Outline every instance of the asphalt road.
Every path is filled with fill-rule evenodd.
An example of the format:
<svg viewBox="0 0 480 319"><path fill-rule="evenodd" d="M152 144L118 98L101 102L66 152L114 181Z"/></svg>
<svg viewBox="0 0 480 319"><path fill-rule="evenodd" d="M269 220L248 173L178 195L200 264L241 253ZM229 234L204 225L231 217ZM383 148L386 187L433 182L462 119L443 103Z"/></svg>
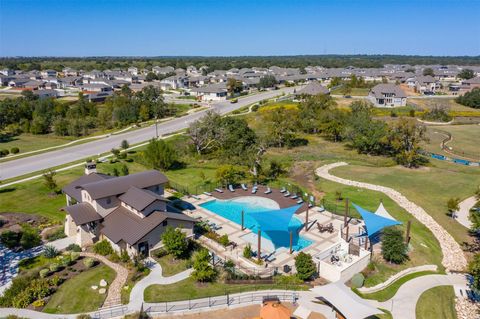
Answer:
<svg viewBox="0 0 480 319"><path fill-rule="evenodd" d="M12 178L73 162L83 158L92 157L119 147L122 140L127 140L131 145L149 140L155 136L155 125L132 131L107 137L107 138L86 143L72 146L40 154L9 161L0 164L0 180ZM210 109L216 111L221 114L225 114L255 102L277 96L283 92L288 93L292 93L295 88L283 88L278 90L264 92L238 99L238 102L233 104L227 101L214 103ZM158 125L158 134L161 135L172 133L187 128L190 123L200 118L205 114L207 110L203 110L191 114L162 123Z"/></svg>

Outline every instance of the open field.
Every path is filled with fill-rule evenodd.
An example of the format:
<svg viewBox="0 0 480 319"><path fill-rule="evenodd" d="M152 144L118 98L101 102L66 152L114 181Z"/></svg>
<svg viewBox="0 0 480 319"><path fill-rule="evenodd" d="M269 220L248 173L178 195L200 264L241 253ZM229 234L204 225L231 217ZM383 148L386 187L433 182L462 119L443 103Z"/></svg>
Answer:
<svg viewBox="0 0 480 319"><path fill-rule="evenodd" d="M308 286L304 285L288 286L276 284L232 284L230 285L219 282L209 283L198 283L191 278L189 278L174 284L166 285L152 285L146 288L144 292L144 298L146 302L160 302L186 300L217 296L228 294L239 293L248 291L252 291L274 289L287 289L307 290Z"/></svg>
<svg viewBox="0 0 480 319"><path fill-rule="evenodd" d="M370 90L369 88L352 88L350 93L346 95L357 96L367 96ZM331 92L332 95L342 95L344 94L341 87L336 89L335 89L332 91Z"/></svg>
<svg viewBox="0 0 480 319"><path fill-rule="evenodd" d="M407 101L407 104L415 106L422 109L429 110L435 107L444 107L449 108L452 115L461 116L462 113L468 113L473 115L480 116L480 109L476 109L461 105L455 102L454 98L423 98L421 99L411 99Z"/></svg>
<svg viewBox="0 0 480 319"><path fill-rule="evenodd" d="M391 187L399 191L408 198L422 207L460 243L469 242L470 238L465 227L453 220L447 214L446 202L449 198L456 197L463 199L472 195L480 183L480 171L474 167L466 167L440 161L432 160L430 166L419 169L408 169L400 166L390 167L376 167L364 165L349 165L332 170L333 174L344 178Z"/></svg>
<svg viewBox="0 0 480 319"><path fill-rule="evenodd" d="M457 318L454 301L455 297L454 290L452 286L440 286L428 290L422 294L418 300L416 308L416 319L429 319L433 318L444 319L453 319Z"/></svg>
<svg viewBox="0 0 480 319"><path fill-rule="evenodd" d="M468 157L475 159L480 160L480 125L470 124L472 125L447 125L439 127L432 126L428 127L427 134L429 140L425 145L425 150L452 157L453 155L442 150L440 144L448 136L442 133L445 131L452 135L452 140L446 144L447 146L452 148L452 152L456 155Z"/></svg>
<svg viewBox="0 0 480 319"><path fill-rule="evenodd" d="M115 277L115 271L107 266L101 265L85 271L75 276L63 283L53 295L45 307L43 312L52 313L79 313L97 310L102 304L106 297L106 294L100 294L98 290L94 290L90 287L94 284L98 286L101 279L105 279L110 284Z"/></svg>

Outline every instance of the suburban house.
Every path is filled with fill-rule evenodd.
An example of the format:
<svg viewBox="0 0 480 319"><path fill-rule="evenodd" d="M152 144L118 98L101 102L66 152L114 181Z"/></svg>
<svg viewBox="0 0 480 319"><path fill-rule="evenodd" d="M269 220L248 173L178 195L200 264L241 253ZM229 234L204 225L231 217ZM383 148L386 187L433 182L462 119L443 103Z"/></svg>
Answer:
<svg viewBox="0 0 480 319"><path fill-rule="evenodd" d="M369 93L368 97L372 103L376 106L381 107L393 107L406 106L407 97L405 93L398 85L390 84L378 84L371 89Z"/></svg>
<svg viewBox="0 0 480 319"><path fill-rule="evenodd" d="M192 91L193 95L198 97L203 101L219 101L226 100L227 98L228 92L225 83L221 83L217 84L213 84L197 88L194 88L190 91Z"/></svg>
<svg viewBox="0 0 480 319"><path fill-rule="evenodd" d="M312 81L303 88L296 92L295 94L298 96L312 96L321 94L324 95L330 94L330 93L329 89L320 84L320 82L316 81Z"/></svg>
<svg viewBox="0 0 480 319"><path fill-rule="evenodd" d="M418 76L413 78L409 78L406 82L408 86L412 88L417 92L423 94L427 92L428 93L435 93L437 89L441 88L440 87L440 84L438 80L433 77L429 75L427 76Z"/></svg>
<svg viewBox="0 0 480 319"><path fill-rule="evenodd" d="M463 80L460 87L462 91L470 91L475 88L480 88L480 77L476 77L471 79L465 80Z"/></svg>
<svg viewBox="0 0 480 319"><path fill-rule="evenodd" d="M83 247L90 245L100 240L108 240L116 252L127 251L130 256L141 255L148 256L150 251L162 246L161 237L167 226L179 228L189 237L193 235L194 220L172 207L164 196L164 188L168 181L165 175L155 170L151 170L125 176L117 177L97 173L95 163L86 163L85 175L74 181L62 189L66 196L67 205L64 209L67 214L65 222L65 234L69 237L74 237L77 244Z"/></svg>

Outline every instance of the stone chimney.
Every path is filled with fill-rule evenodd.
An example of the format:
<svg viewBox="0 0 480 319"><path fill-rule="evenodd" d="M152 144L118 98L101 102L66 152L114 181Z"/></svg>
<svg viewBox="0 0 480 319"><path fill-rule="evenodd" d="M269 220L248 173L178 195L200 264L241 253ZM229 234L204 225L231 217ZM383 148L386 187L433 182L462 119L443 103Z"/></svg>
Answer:
<svg viewBox="0 0 480 319"><path fill-rule="evenodd" d="M96 167L96 163L92 161L85 163L85 175L88 175L92 173L96 173L97 172Z"/></svg>

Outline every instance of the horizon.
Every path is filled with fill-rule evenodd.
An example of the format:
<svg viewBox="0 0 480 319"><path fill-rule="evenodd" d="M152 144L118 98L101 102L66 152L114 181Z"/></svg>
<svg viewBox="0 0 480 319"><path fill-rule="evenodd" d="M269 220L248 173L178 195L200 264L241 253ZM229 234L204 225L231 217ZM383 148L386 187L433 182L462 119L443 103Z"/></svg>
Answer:
<svg viewBox="0 0 480 319"><path fill-rule="evenodd" d="M221 2L216 0L195 1L186 0L180 4L174 1L155 2L150 0L138 2L126 0L84 1L80 2L53 0L39 1L23 0L17 1L3 0L0 5L0 56L5 58L12 57L210 57L362 55L443 56L480 56L480 27L476 20L476 12L480 12L480 2L444 0L440 1L360 1L344 0L335 2L306 0L301 2L264 0L257 4L254 0Z"/></svg>

